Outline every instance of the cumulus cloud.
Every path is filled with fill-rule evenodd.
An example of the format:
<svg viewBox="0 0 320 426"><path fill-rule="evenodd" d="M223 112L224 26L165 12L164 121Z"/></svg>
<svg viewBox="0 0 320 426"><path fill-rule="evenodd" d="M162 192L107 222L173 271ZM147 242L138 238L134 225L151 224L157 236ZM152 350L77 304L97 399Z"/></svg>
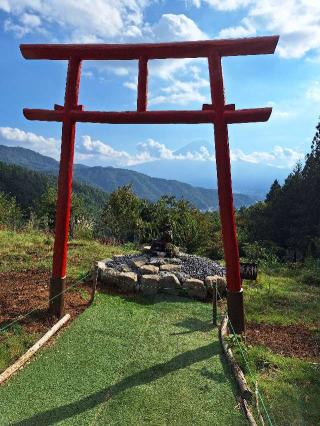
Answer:
<svg viewBox="0 0 320 426"><path fill-rule="evenodd" d="M267 164L267 165L279 168L290 168L294 166L298 161L304 159L304 153L296 151L290 148L286 148L279 146L275 146L272 151L268 152L264 151L255 151L249 154L245 154L242 150L238 149L231 151L231 161L242 161L255 164Z"/></svg>
<svg viewBox="0 0 320 426"><path fill-rule="evenodd" d="M80 154L85 161L87 155L89 155L91 159L94 155L101 161L105 163L112 161L114 165L121 166L131 166L152 161L165 160L189 160L206 161L213 160L206 147L202 147L197 151L193 152L189 151L183 154L179 153L176 153L165 145L151 138L147 139L146 141L140 142L136 145L136 152L131 154L125 151L117 151L108 144L99 140L94 140L89 136L87 135L82 137L82 140L80 144Z"/></svg>
<svg viewBox="0 0 320 426"><path fill-rule="evenodd" d="M241 7L247 6L251 1L252 0L191 0L194 6L198 7L199 8L202 4L206 4L213 7L218 10L221 11L230 11L235 10Z"/></svg>
<svg viewBox="0 0 320 426"><path fill-rule="evenodd" d="M53 36L60 42L89 43L109 42L113 43L136 42L150 42L192 40L209 38L191 18L183 14L166 13L162 15L158 21L149 24L144 18L144 9L154 1L152 0L95 0L93 8L91 0L57 0L53 1L43 0L0 0L0 9L7 13L9 17L4 24L5 31L13 33L17 37L21 38L28 34L41 32L49 36L51 41ZM184 60L171 60L151 62L150 70L152 74L163 79L172 78L176 73L186 69L186 67L192 60L186 59ZM136 75L138 66L130 61L115 61L107 64L98 62L92 65L102 73L109 72L119 76ZM132 84L126 86L132 89Z"/></svg>
<svg viewBox="0 0 320 426"><path fill-rule="evenodd" d="M199 40L204 39L208 36L201 30L195 22L184 14L163 14L158 22L152 26L151 30L154 38L163 41L169 41L176 40L174 41Z"/></svg>
<svg viewBox="0 0 320 426"><path fill-rule="evenodd" d="M310 52L319 52L320 48L320 2L316 0L282 0L279 4L279 0L193 0L194 6L199 7L206 4L220 11L233 11L240 8L245 8L246 12L246 16L240 21L238 25L222 29L219 33L219 37L233 38L238 37L254 36L258 33L264 33L280 34L280 39L277 52L282 58L300 58Z"/></svg>
<svg viewBox="0 0 320 426"><path fill-rule="evenodd" d="M219 38L236 38L247 37L256 35L256 29L252 22L247 18L244 18L241 25L230 27L223 29L219 32Z"/></svg>
<svg viewBox="0 0 320 426"><path fill-rule="evenodd" d="M17 128L5 127L0 127L0 143L9 146L21 146L28 149L34 150L44 155L50 156L56 159L59 159L60 153L60 140L51 137L47 138L43 136L30 132L25 131Z"/></svg>
<svg viewBox="0 0 320 426"><path fill-rule="evenodd" d="M132 153L122 150L116 150L109 144L98 139L94 139L88 135L84 135L77 142L75 148L76 150L75 155L76 161L83 161L89 164L111 164L115 166L122 167L130 166L153 161L165 160L168 161L176 160L183 161L197 161L202 162L215 161L215 157L211 154L206 146L201 146L194 150L188 150L184 152L176 152L162 143L151 138L140 142L136 146L136 151ZM60 153L60 140L53 138L49 138L16 128L4 127L0 127L0 143L9 146L21 146L38 152L44 155L48 155L58 160ZM300 160L304 159L304 153L292 149L279 146L275 146L271 151L255 151L251 153L246 153L239 149L231 151L231 161L241 161L256 164L266 164L274 167L283 168L291 168Z"/></svg>
<svg viewBox="0 0 320 426"><path fill-rule="evenodd" d="M10 14L13 20L9 26L7 26L7 30L15 32L18 37L24 36L22 28L24 28L24 33L31 32L34 25L41 22L48 29L59 27L65 32L65 36L71 41L102 41L114 37L135 37L140 34L140 27L143 22L143 11L149 2L148 0L95 0L93 8L92 1L88 0L70 0L66 1L62 0L49 1L45 0L0 0L0 9ZM26 14L32 14L32 20L30 17L26 19ZM17 31L16 27L18 24L21 28Z"/></svg>
<svg viewBox="0 0 320 426"><path fill-rule="evenodd" d="M207 89L209 87L209 83L208 79L200 78L200 71L198 67L192 66L190 69L193 80L185 81L177 80L171 81L169 85L160 89L160 94L156 96L150 98L150 104L156 105L157 104L168 103L182 105L186 105L192 102L204 103L208 99L207 95L209 94L203 92L203 89Z"/></svg>
<svg viewBox="0 0 320 426"><path fill-rule="evenodd" d="M267 106L271 106L272 108L271 120L272 119L289 119L295 116L296 115L296 111L292 108L290 111L286 110L283 110L277 103L273 101L269 101L267 104Z"/></svg>

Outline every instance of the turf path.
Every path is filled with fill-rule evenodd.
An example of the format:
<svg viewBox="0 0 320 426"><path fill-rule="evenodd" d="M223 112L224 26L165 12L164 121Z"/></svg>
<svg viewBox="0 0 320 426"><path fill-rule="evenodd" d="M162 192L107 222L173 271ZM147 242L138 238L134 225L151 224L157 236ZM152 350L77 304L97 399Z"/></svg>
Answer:
<svg viewBox="0 0 320 426"><path fill-rule="evenodd" d="M210 305L179 298L175 299L157 296L153 301L141 299L126 299L116 296L98 294L95 303L74 321L72 325L60 335L54 345L45 349L23 370L0 389L0 425L42 426L51 425L161 425L204 425L239 426L246 423L237 407L233 385L228 371L221 359L221 351L216 332L210 324Z"/></svg>

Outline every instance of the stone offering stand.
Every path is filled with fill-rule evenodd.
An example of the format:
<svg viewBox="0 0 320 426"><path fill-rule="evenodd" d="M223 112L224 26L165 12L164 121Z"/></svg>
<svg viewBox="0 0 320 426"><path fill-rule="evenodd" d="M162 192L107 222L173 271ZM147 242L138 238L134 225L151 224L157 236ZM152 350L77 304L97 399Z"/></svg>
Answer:
<svg viewBox="0 0 320 426"><path fill-rule="evenodd" d="M116 255L112 258L103 260L98 262L98 279L103 286L114 289L120 293L139 293L146 296L154 296L159 292L174 295L188 296L200 300L208 300L212 295L214 286L217 285L218 293L223 298L226 294L226 288L225 269L215 262L207 258L178 252L175 253L175 257L168 257L167 253L163 252L155 252L149 247L144 247L143 251L138 254L126 255Z"/></svg>

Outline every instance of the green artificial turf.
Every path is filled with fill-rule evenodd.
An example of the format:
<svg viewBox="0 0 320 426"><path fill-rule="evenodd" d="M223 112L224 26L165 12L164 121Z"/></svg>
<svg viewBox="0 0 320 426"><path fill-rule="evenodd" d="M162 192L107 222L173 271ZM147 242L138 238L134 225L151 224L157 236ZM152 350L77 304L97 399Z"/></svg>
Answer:
<svg viewBox="0 0 320 426"><path fill-rule="evenodd" d="M222 358L216 330L212 328L210 321L211 306L187 299L158 296L154 300L137 298L128 299L98 293L95 303L74 321L72 325L59 336L55 344L42 350L32 362L0 389L0 425L7 425L109 425L238 425L247 424L237 405L234 386Z"/></svg>

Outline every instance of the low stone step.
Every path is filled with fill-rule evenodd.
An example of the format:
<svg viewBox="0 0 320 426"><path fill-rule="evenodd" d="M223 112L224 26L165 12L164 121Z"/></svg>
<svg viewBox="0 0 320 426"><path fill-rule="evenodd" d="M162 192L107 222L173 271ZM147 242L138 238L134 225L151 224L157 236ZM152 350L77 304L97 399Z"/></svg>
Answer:
<svg viewBox="0 0 320 426"><path fill-rule="evenodd" d="M181 265L179 264L163 264L165 265L160 265L160 271L172 272L176 271L180 271L181 269Z"/></svg>

